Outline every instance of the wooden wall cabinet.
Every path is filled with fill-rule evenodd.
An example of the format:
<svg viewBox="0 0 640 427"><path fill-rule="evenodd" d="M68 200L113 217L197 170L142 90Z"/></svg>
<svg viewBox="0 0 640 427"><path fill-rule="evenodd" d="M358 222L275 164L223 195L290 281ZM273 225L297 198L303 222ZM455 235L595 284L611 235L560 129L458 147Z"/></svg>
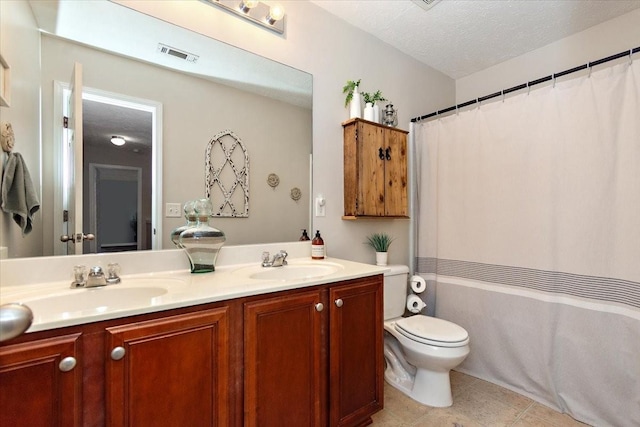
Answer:
<svg viewBox="0 0 640 427"><path fill-rule="evenodd" d="M343 122L344 138L344 219L354 219L358 217L408 217L407 141L407 131L356 118Z"/></svg>

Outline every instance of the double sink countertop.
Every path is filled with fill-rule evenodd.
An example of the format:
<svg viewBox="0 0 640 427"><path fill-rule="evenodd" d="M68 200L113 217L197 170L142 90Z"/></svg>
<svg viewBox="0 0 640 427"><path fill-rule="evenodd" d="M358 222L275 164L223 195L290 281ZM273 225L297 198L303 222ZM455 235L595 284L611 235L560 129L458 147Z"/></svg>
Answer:
<svg viewBox="0 0 640 427"><path fill-rule="evenodd" d="M219 266L213 273L191 274L188 269L121 275L121 283L95 288L70 289L71 279L5 286L0 287L0 304L17 302L27 305L33 312L34 320L27 333L184 307L324 284L359 278L384 273L388 268L333 258L313 261L309 255L288 259L288 265L281 267L262 267L260 262L242 263Z"/></svg>

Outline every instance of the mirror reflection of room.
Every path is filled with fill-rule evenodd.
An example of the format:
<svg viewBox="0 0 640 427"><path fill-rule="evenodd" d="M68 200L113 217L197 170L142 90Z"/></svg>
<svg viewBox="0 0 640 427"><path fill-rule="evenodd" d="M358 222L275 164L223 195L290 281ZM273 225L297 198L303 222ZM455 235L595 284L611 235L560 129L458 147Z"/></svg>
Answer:
<svg viewBox="0 0 640 427"><path fill-rule="evenodd" d="M31 142L23 150L38 193L42 194L41 211L33 217L34 232L26 239L3 217L0 243L9 258L85 253L174 248L168 234L186 221L182 215L168 214L167 205L182 205L189 200L205 197L205 148L214 135L229 129L242 138L251 159L249 194L250 208L248 218L212 218L213 223L229 236L228 245L298 240L300 229L310 228L311 75L172 25L111 2L73 2L73 8L60 1L53 17L43 12L50 2L11 2L12 13L3 14L10 27L19 25L21 19L31 20L32 28L19 40L24 53L11 67L26 86L13 94L33 101L28 109L3 109L3 120L9 119L18 131L18 140ZM58 125L66 114L70 76L75 64L81 66L83 155L77 160L66 159L63 131ZM74 179L82 190L74 196L82 201L78 216L69 205L73 199L66 181ZM61 243L61 236L89 236L76 252L73 243ZM271 172L280 175L283 185L274 189L266 181ZM163 46L194 54L186 59L167 53ZM83 228L69 231L67 218L74 215ZM82 179L71 173L74 160L82 163ZM294 201L289 194L294 187L301 190L302 198ZM115 146L111 141L113 136L124 137L125 145ZM117 220L117 225L103 226L104 219ZM155 110L139 108L138 104L155 106ZM37 93L43 101L38 106ZM280 221L286 213L288 221Z"/></svg>

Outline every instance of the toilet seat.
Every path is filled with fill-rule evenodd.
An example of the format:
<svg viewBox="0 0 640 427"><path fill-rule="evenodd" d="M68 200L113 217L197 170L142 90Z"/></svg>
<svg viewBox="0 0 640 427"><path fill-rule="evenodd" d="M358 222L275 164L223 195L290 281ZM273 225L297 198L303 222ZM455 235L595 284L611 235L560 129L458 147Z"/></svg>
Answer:
<svg viewBox="0 0 640 427"><path fill-rule="evenodd" d="M456 324L442 319L422 315L418 315L400 319L395 322L395 330L407 338L417 342L439 347L460 347L468 344L469 338L467 331L463 328Z"/></svg>

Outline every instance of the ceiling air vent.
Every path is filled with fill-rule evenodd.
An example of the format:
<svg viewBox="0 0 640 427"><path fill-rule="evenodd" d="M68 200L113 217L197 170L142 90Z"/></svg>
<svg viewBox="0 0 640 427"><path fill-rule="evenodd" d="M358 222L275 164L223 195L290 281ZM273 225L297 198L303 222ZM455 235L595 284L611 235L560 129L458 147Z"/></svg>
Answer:
<svg viewBox="0 0 640 427"><path fill-rule="evenodd" d="M437 3L441 1L442 0L412 0L413 2L425 10L429 10L437 4Z"/></svg>
<svg viewBox="0 0 640 427"><path fill-rule="evenodd" d="M195 63L198 60L199 56L185 51L179 50L175 48L159 43L158 46L158 52L184 60Z"/></svg>

